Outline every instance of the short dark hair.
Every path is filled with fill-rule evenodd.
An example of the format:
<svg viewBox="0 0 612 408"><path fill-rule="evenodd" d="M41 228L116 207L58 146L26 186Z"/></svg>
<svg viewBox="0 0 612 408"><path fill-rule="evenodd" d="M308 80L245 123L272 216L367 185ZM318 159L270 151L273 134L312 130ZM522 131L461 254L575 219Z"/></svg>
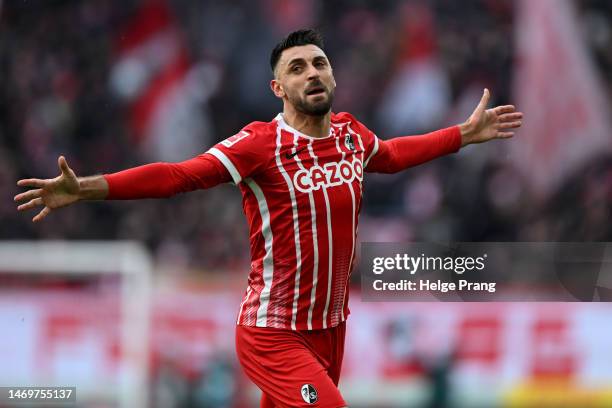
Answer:
<svg viewBox="0 0 612 408"><path fill-rule="evenodd" d="M311 44L323 49L324 45L322 35L317 31L313 29L302 29L290 33L274 47L271 53L270 60L270 65L273 72L274 72L277 64L283 51L289 48L297 46L307 45Z"/></svg>

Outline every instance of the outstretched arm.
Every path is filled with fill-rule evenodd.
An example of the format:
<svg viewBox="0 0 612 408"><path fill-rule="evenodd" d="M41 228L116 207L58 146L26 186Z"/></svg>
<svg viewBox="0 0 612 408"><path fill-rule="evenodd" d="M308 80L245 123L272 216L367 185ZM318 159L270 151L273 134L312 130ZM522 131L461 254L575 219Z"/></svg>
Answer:
<svg viewBox="0 0 612 408"><path fill-rule="evenodd" d="M210 188L222 183L228 182L232 180L228 171L214 156L205 153L183 162L177 163L154 163L145 165L111 174L103 175L108 185L108 195L105 199L122 200L169 197L177 194L202 189Z"/></svg>
<svg viewBox="0 0 612 408"><path fill-rule="evenodd" d="M192 159L179 163L154 163L111 174L86 177L77 177L73 170L69 167L64 157L60 155L58 162L61 174L53 179L29 179L19 180L17 184L31 189L14 197L15 201L27 202L18 206L18 210L23 211L39 206L44 208L33 218L34 222L40 221L54 209L64 207L83 200L130 199L169 197L177 193L212 187L221 183L231 181L230 175L217 159L207 154L203 154Z"/></svg>
<svg viewBox="0 0 612 408"><path fill-rule="evenodd" d="M367 164L366 172L394 173L456 151L469 144L485 142L494 139L503 139L512 137L514 134L512 130L521 126L522 112L516 112L514 105L499 106L491 109L486 109L490 96L488 89L485 89L480 102L468 120L460 125L418 136L405 136L379 142L378 150Z"/></svg>
<svg viewBox="0 0 612 408"><path fill-rule="evenodd" d="M30 187L33 188L14 197L14 201L28 201L18 206L17 210L22 211L34 208L38 206L43 206L43 208L33 219L34 222L40 221L45 217L54 209L64 207L72 204L80 200L91 200L104 199L108 193L108 185L103 176L97 176L81 178L77 178L74 172L68 165L64 157L60 156L58 159L58 164L61 174L53 179L22 179L17 182L17 186Z"/></svg>
<svg viewBox="0 0 612 408"><path fill-rule="evenodd" d="M449 153L456 152L461 146L461 133L458 126L448 128L422 135L398 137L384 141L379 141L378 151L374 155L368 163L366 167L366 172L390 173L394 173L426 162Z"/></svg>

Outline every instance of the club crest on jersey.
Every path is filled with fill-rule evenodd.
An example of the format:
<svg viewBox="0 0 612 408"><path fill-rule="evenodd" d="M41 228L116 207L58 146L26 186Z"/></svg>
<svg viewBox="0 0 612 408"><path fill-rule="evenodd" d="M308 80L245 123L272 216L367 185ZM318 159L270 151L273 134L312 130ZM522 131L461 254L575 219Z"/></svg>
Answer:
<svg viewBox="0 0 612 408"><path fill-rule="evenodd" d="M313 404L318 401L318 397L316 389L310 384L304 384L301 388L301 394L304 401L309 404Z"/></svg>
<svg viewBox="0 0 612 408"><path fill-rule="evenodd" d="M355 147L352 135L350 134L346 134L344 142L345 146L350 150L355 150Z"/></svg>
<svg viewBox="0 0 612 408"><path fill-rule="evenodd" d="M346 160L342 160L338 162L327 163L323 166L315 165L307 169L303 169L295 173L293 177L293 183L296 189L304 193L308 193L314 190L336 186L346 183L350 183L356 178L361 182L363 178L363 167L361 161L357 160L350 162Z"/></svg>

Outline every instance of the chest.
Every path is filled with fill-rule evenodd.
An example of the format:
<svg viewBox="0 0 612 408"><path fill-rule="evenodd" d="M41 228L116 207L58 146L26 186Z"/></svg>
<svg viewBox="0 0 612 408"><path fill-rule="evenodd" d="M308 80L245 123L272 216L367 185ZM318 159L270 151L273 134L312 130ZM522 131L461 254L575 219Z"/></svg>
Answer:
<svg viewBox="0 0 612 408"><path fill-rule="evenodd" d="M283 184L293 189L296 193L306 194L321 190L341 190L347 187L351 188L360 187L363 179L363 162L364 152L358 141L351 134L335 136L319 140L297 140L277 146L274 158L266 170L266 177L275 184L282 188Z"/></svg>

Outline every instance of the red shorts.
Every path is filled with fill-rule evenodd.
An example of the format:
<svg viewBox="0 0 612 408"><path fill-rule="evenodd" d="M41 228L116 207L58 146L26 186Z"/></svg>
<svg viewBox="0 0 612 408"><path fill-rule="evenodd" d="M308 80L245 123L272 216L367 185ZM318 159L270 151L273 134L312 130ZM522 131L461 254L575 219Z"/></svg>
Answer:
<svg viewBox="0 0 612 408"><path fill-rule="evenodd" d="M308 331L297 331L283 329L237 326L236 333L236 349L240 363L247 376L263 391L260 408L301 407L315 407L338 408L347 406L337 387L339 379L344 350L345 324L344 322L334 328Z"/></svg>

